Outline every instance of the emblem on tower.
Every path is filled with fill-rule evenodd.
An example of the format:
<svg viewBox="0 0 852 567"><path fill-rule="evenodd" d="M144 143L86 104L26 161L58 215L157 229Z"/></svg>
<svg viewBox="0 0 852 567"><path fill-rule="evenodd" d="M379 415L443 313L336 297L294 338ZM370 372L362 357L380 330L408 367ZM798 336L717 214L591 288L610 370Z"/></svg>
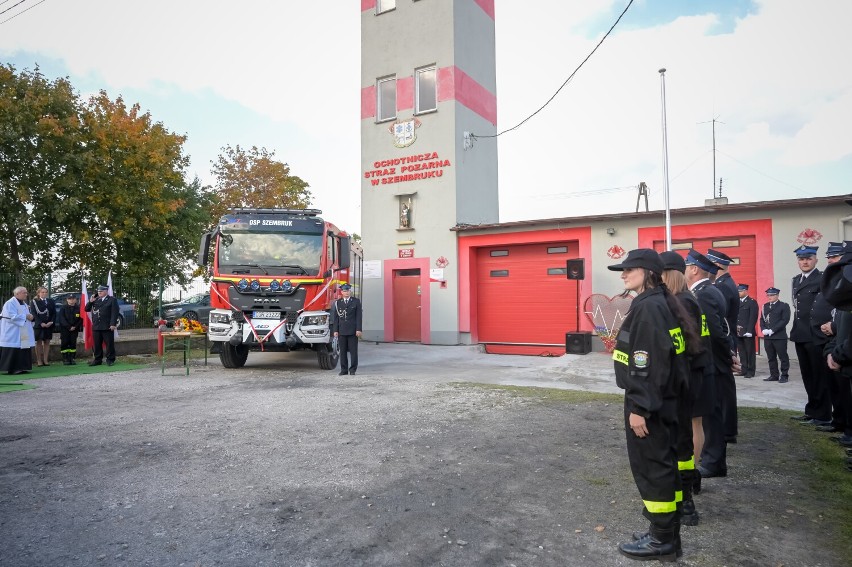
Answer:
<svg viewBox="0 0 852 567"><path fill-rule="evenodd" d="M402 121L397 121L391 124L388 129L392 135L394 140L394 146L401 148L407 147L413 144L416 139L416 130L421 124L420 120L415 117L408 120Z"/></svg>

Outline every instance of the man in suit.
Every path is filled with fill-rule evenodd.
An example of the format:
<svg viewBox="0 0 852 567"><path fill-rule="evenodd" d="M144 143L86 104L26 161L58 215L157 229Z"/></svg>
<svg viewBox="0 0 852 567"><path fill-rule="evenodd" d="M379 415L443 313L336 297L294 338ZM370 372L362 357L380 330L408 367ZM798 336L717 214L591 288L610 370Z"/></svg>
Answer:
<svg viewBox="0 0 852 567"><path fill-rule="evenodd" d="M765 291L768 302L764 304L760 321L760 328L764 338L764 345L771 375L763 381L777 381L782 384L788 382L789 360L787 349L788 336L786 328L791 318L789 305L779 300L780 289L771 286ZM778 363L780 359L780 375Z"/></svg>
<svg viewBox="0 0 852 567"><path fill-rule="evenodd" d="M114 341L115 330L118 326L119 308L116 298L107 295L109 287L100 284L97 289L97 294L93 294L90 301L86 303L85 310L92 313L92 328L94 343L94 359L90 362L89 366L101 365L104 357L104 344L106 347L106 360L108 366L112 366L115 362L116 357Z"/></svg>
<svg viewBox="0 0 852 567"><path fill-rule="evenodd" d="M790 341L794 342L803 382L808 399L804 413L795 419L811 425L830 425L831 417L830 380L822 369L827 367L824 363L821 346L817 342L811 322L811 312L820 288L821 272L816 268L818 247L802 245L794 251L797 257L798 266L801 272L792 278L793 326L790 333Z"/></svg>
<svg viewBox="0 0 852 567"><path fill-rule="evenodd" d="M738 319L738 312L740 304L737 285L732 278L729 272L729 267L732 263L732 259L724 253L710 248L705 256L718 268L717 276L713 278L713 283L722 293L726 300L726 315L725 317L727 322L732 351L736 353L737 347L737 337L735 330Z"/></svg>
<svg viewBox="0 0 852 567"><path fill-rule="evenodd" d="M352 285L345 283L340 286L341 298L337 299L332 306L331 315L331 327L334 337L338 338L340 354L340 375L355 375L358 367L358 340L362 334L362 307L359 299L351 296Z"/></svg>
<svg viewBox="0 0 852 567"><path fill-rule="evenodd" d="M710 275L716 273L718 269L708 258L694 250L690 250L685 259L686 269L684 274L690 290L696 297L704 315L704 321L710 337L716 398L713 405L713 411L702 419L705 438L705 442L698 468L701 478L727 476L726 445L730 440L725 427L725 418L732 418L736 424L736 386L731 369L732 359L730 344L725 321L726 301L720 290L710 282Z"/></svg>
<svg viewBox="0 0 852 567"><path fill-rule="evenodd" d="M737 323L738 350L744 377L751 378L755 376L755 365L756 361L754 335L758 317L759 308L756 300L748 295L749 285L740 283L737 287L740 299Z"/></svg>

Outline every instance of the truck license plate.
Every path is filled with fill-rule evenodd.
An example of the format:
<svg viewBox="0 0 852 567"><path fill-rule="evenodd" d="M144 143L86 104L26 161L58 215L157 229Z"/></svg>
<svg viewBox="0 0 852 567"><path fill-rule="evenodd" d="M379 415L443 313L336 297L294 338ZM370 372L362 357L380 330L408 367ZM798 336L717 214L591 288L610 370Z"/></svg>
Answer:
<svg viewBox="0 0 852 567"><path fill-rule="evenodd" d="M254 311L252 317L254 319L269 319L280 320L280 312L276 311Z"/></svg>

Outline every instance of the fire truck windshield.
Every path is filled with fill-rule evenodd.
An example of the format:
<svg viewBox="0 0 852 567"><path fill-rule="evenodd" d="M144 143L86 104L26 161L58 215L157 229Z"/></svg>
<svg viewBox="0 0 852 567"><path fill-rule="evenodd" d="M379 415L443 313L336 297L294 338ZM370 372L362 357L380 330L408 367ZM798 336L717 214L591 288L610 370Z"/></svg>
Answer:
<svg viewBox="0 0 852 567"><path fill-rule="evenodd" d="M320 268L321 256L325 251L323 234L306 234L267 232L229 231L223 230L220 235L218 254L219 270L224 271L232 271L247 267L261 267L269 274L318 276Z"/></svg>

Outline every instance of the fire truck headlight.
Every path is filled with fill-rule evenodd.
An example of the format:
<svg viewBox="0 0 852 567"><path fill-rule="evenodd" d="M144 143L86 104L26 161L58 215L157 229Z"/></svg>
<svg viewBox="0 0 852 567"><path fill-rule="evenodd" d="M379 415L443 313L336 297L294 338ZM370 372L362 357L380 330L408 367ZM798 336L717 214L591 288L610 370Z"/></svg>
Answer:
<svg viewBox="0 0 852 567"><path fill-rule="evenodd" d="M323 326L327 325L328 319L328 314L323 315L309 316L304 318L302 321L302 326Z"/></svg>
<svg viewBox="0 0 852 567"><path fill-rule="evenodd" d="M229 324L231 319L230 314L224 313L211 313L209 319L210 323Z"/></svg>
<svg viewBox="0 0 852 567"><path fill-rule="evenodd" d="M280 288L280 284L278 280L273 279L270 283L269 287L272 291L276 291Z"/></svg>
<svg viewBox="0 0 852 567"><path fill-rule="evenodd" d="M244 278L238 282L238 288L240 291L244 291L248 288L249 284L248 280Z"/></svg>
<svg viewBox="0 0 852 567"><path fill-rule="evenodd" d="M260 287L260 282L257 280L252 280L250 286L253 292L254 291L259 291L261 286Z"/></svg>

